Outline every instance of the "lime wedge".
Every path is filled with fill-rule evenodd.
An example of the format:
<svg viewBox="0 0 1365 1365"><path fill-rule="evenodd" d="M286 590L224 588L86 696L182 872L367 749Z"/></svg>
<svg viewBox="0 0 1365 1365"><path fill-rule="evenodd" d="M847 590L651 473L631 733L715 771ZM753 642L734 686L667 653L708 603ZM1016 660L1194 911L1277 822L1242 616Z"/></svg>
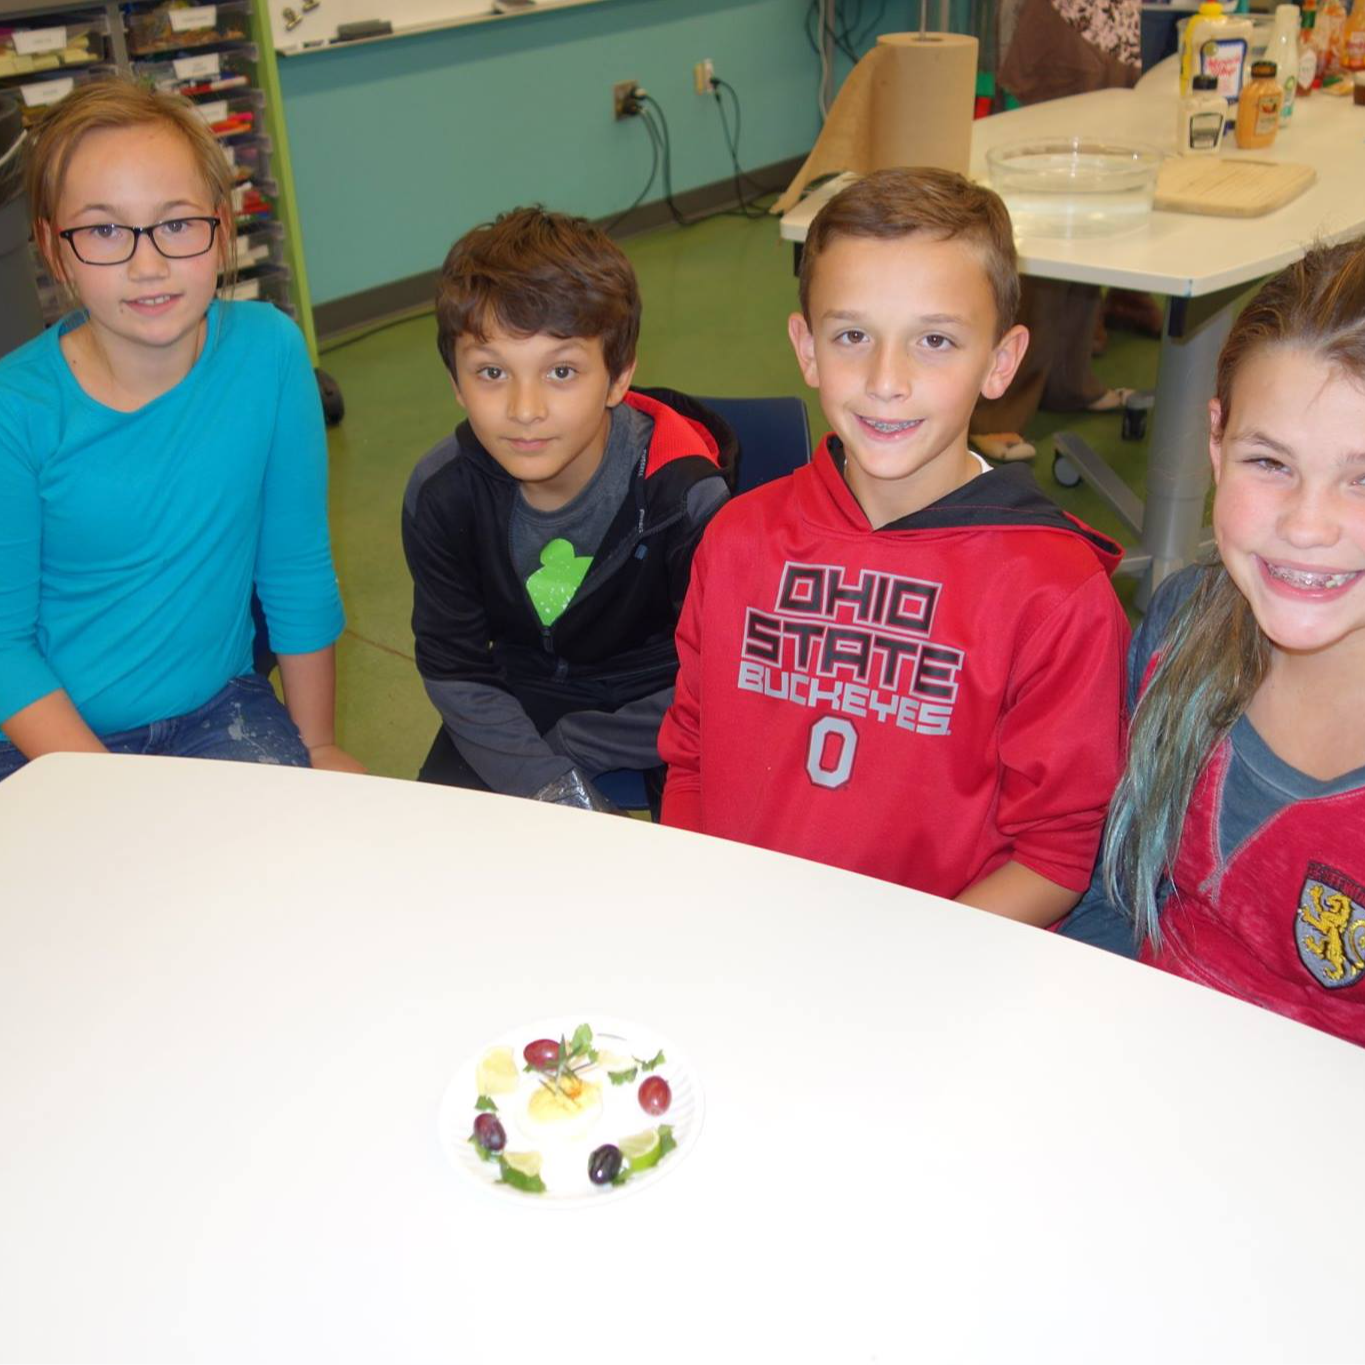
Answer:
<svg viewBox="0 0 1365 1365"><path fill-rule="evenodd" d="M545 1192L546 1187L539 1174L541 1167L541 1155L535 1152L506 1152L499 1155L499 1182L528 1193L539 1194Z"/></svg>
<svg viewBox="0 0 1365 1365"><path fill-rule="evenodd" d="M542 1167L542 1158L539 1152L504 1152L502 1156L507 1165L513 1170L527 1177L534 1177L539 1175Z"/></svg>
<svg viewBox="0 0 1365 1365"><path fill-rule="evenodd" d="M631 1171L641 1171L656 1165L663 1153L660 1137L657 1129L650 1129L619 1141L619 1148Z"/></svg>
<svg viewBox="0 0 1365 1365"><path fill-rule="evenodd" d="M476 1086L479 1094L488 1096L511 1093L517 1089L519 1077L511 1049L505 1046L491 1048L481 1060L476 1069Z"/></svg>

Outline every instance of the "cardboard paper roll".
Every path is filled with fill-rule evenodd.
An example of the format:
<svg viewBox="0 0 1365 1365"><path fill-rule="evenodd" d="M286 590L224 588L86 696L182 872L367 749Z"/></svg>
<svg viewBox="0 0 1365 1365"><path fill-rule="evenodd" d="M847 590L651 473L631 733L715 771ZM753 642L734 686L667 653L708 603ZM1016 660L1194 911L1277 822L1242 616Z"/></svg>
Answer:
<svg viewBox="0 0 1365 1365"><path fill-rule="evenodd" d="M818 177L849 170L860 175L890 166L932 165L966 174L969 165L978 47L975 37L949 33L893 33L879 36L876 46L860 60L843 84L812 152L772 212L782 214L797 202L804 187Z"/></svg>

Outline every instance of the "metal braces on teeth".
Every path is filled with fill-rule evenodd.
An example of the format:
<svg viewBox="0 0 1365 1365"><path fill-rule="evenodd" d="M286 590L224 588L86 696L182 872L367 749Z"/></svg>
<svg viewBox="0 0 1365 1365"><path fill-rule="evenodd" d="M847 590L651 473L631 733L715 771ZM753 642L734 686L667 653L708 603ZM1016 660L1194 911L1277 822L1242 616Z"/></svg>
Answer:
<svg viewBox="0 0 1365 1365"><path fill-rule="evenodd" d="M1275 566L1268 566L1271 576L1295 586L1311 589L1330 589L1342 586L1356 576L1358 571L1350 571L1335 573L1317 573L1296 570Z"/></svg>

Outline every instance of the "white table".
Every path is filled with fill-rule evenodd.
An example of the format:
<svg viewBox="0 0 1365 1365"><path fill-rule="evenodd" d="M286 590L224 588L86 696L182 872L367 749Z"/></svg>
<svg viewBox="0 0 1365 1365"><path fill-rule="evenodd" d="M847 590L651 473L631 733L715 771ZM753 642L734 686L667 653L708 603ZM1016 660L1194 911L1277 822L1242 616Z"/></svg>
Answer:
<svg viewBox="0 0 1365 1365"><path fill-rule="evenodd" d="M1085 946L868 879L651 825L429 786L224 763L74 755L43 758L0 786L0 1118L0 1357L2 1361L523 1361L556 1329L563 1362L813 1361L1359 1361L1365 1354L1348 1307L1359 1236L1350 1156L1365 1125L1365 1051ZM706 1122L694 1150L657 1184L600 1208L565 1211L499 1201L447 1165L437 1141L436 1109L455 1067L500 1033L548 1014L583 1012L645 1022L686 1049L706 1095ZM1322 1295L1347 1289L1340 1313Z"/></svg>
<svg viewBox="0 0 1365 1365"><path fill-rule="evenodd" d="M1074 240L1028 237L1018 239L1021 272L1041 277L1150 291L1169 296L1150 434L1146 509L1097 456L1087 460L1073 438L1066 451L1140 539L1141 550L1125 558L1125 572L1145 575L1144 594L1195 555L1210 478L1207 450L1207 403L1212 394L1216 358L1236 312L1236 303L1246 287L1297 259L1314 239L1334 243L1365 231L1365 113L1347 99L1316 93L1297 105L1291 124L1267 151L1242 153L1229 138L1223 155L1304 163L1317 169L1318 182L1291 204L1261 218L1241 219L1155 212L1141 229L1119 236ZM1078 134L1144 142L1174 153L1177 59L1171 57L1148 72L1134 90L1108 90L1027 106L973 123L971 175L988 183L987 150L1008 141L1042 135ZM833 189L829 187L796 205L782 220L781 237L803 243L811 220Z"/></svg>

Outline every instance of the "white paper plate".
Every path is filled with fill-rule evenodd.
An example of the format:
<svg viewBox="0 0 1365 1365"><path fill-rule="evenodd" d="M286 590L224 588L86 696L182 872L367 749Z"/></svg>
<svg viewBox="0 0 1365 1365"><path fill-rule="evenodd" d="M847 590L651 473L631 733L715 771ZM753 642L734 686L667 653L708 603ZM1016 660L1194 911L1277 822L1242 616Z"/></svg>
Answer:
<svg viewBox="0 0 1365 1365"><path fill-rule="evenodd" d="M677 1047L652 1029L609 1016L588 1013L537 1020L490 1039L457 1069L443 1097L437 1122L441 1144L453 1167L493 1195L525 1204L559 1208L585 1206L615 1200L666 1177L688 1155L700 1133L705 1107L695 1073ZM592 1028L595 1047L635 1059L651 1059L662 1050L666 1060L650 1073L639 1071L633 1082L612 1086L603 1067L585 1073L585 1078L601 1084L601 1111L591 1123L566 1132L527 1119L526 1105L541 1084L536 1073L523 1071L523 1047L539 1038L569 1039L584 1022ZM517 1091L493 1097L507 1137L506 1150L540 1152L545 1193L531 1194L500 1182L498 1162L482 1160L470 1140L477 1113L476 1069L488 1050L500 1046L510 1047L520 1078ZM589 1158L596 1148L662 1125L669 1125L677 1145L654 1166L615 1186L594 1186L588 1178ZM672 1091L670 1108L662 1115L649 1114L638 1104L638 1087L650 1074L664 1077Z"/></svg>

